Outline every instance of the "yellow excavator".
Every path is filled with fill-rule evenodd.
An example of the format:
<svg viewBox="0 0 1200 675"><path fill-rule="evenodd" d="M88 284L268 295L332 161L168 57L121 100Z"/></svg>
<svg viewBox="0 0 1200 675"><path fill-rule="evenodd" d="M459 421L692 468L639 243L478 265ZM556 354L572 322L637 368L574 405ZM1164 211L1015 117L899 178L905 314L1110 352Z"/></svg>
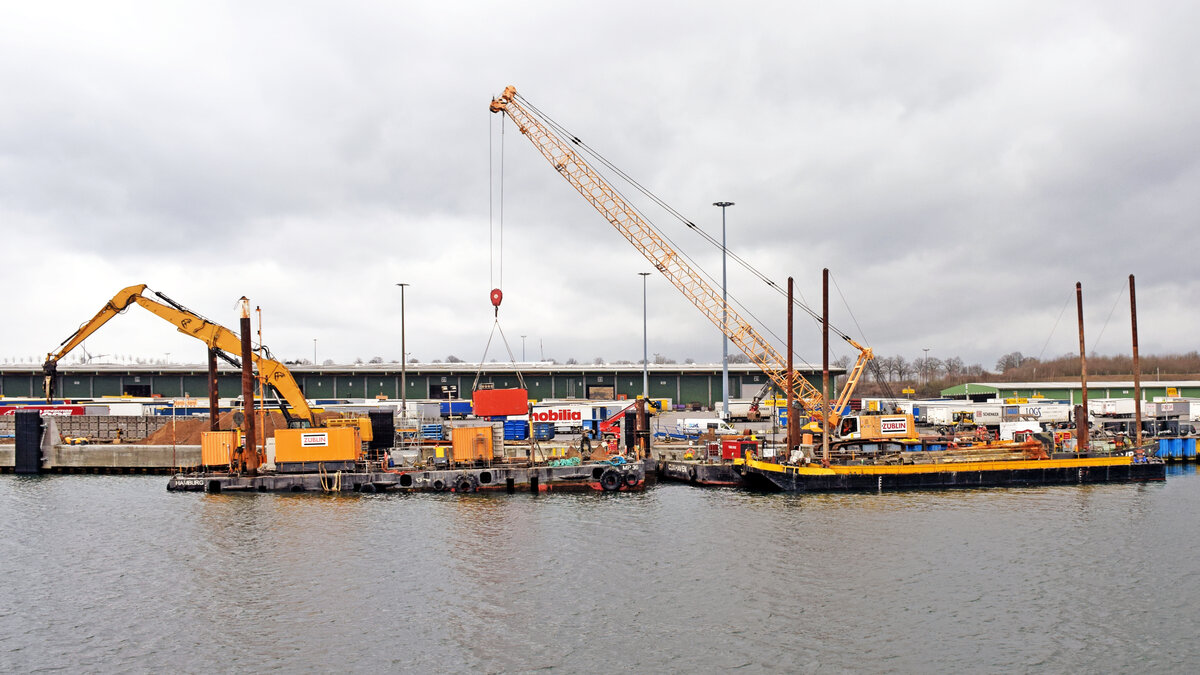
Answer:
<svg viewBox="0 0 1200 675"><path fill-rule="evenodd" d="M60 344L56 352L48 354L43 366L45 395L48 402L53 398L58 362L113 317L136 304L174 325L179 332L201 340L220 357L236 367L241 367L230 354L240 354L241 340L234 332L201 316L158 292L153 292L161 301L144 296L146 284L125 287L113 297L96 315ZM289 428L317 427L316 419L301 390L289 370L281 363L272 358L269 351L263 346L263 355L252 353L252 359L260 374L279 394L280 406Z"/></svg>
<svg viewBox="0 0 1200 675"><path fill-rule="evenodd" d="M363 459L362 443L371 440L371 429L367 418L329 420L323 425L319 422L290 371L272 356L266 346L259 346L260 353L252 351L251 358L261 378L278 393L280 407L289 429L276 430L276 464L281 472L347 469ZM143 284L123 288L91 319L83 324L52 353L48 354L43 367L45 395L48 401L53 398L58 362L113 317L136 304L174 325L179 332L202 341L217 355L236 367L241 365L231 355L241 352L241 339L234 332L199 315L157 291L153 292L158 300L146 296L147 285ZM237 431L221 432L206 432L205 446L209 445L208 435L213 434L213 446L217 446L217 435L222 435L219 447L226 449L214 453L221 461L204 461L204 465L223 465L242 441ZM206 448L201 455L209 456Z"/></svg>

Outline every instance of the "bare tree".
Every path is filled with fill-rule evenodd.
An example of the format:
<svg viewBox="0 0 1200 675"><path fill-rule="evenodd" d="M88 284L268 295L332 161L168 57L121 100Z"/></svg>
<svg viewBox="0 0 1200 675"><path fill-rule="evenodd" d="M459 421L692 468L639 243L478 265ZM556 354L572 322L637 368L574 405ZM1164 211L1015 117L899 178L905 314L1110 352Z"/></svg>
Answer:
<svg viewBox="0 0 1200 675"><path fill-rule="evenodd" d="M1013 369L1018 368L1025 362L1025 358L1020 351L1014 351L999 358L996 364L996 370L1003 373Z"/></svg>

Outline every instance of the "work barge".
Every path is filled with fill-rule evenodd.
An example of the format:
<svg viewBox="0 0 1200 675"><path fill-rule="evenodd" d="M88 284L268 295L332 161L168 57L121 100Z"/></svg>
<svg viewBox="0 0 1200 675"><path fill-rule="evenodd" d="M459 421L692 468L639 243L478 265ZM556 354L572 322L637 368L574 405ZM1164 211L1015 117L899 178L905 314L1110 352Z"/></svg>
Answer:
<svg viewBox="0 0 1200 675"><path fill-rule="evenodd" d="M186 473L172 476L167 485L169 491L220 493L232 492L347 493L423 492L430 493L502 493L601 492L642 491L647 485L647 463L601 461L559 466L539 465L500 465L446 469L385 469L287 474L267 474L248 476L214 473ZM653 464L649 476L653 484Z"/></svg>

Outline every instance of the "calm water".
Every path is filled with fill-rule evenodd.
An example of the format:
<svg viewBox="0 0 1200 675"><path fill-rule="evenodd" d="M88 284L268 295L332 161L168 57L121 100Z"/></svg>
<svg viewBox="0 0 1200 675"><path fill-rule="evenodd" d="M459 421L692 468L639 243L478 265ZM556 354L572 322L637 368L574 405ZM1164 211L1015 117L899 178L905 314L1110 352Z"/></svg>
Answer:
<svg viewBox="0 0 1200 675"><path fill-rule="evenodd" d="M84 476L0 477L0 670L363 671L376 668L413 672L707 672L740 669L744 672L1195 672L1200 665L1197 619L1200 614L1200 477L1189 467L1174 469L1165 484L818 496L757 495L665 484L639 495L515 496L394 495L324 496L168 494L164 477Z"/></svg>

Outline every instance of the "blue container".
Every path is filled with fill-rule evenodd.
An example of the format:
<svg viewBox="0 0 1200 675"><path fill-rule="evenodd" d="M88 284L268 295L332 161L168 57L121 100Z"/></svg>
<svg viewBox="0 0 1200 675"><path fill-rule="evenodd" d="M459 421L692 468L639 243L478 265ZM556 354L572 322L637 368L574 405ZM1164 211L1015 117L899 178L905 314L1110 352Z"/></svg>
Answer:
<svg viewBox="0 0 1200 675"><path fill-rule="evenodd" d="M1185 458L1196 458L1196 438L1187 438L1182 440L1183 444L1183 452Z"/></svg>
<svg viewBox="0 0 1200 675"><path fill-rule="evenodd" d="M529 435L529 429L528 422L523 420L512 420L504 422L504 440L526 440Z"/></svg>
<svg viewBox="0 0 1200 675"><path fill-rule="evenodd" d="M939 451L943 451L947 448L945 444L930 444L925 446L928 451L932 451L934 452Z"/></svg>
<svg viewBox="0 0 1200 675"><path fill-rule="evenodd" d="M1184 458L1183 442L1182 439L1176 438L1168 440L1171 456L1175 458Z"/></svg>
<svg viewBox="0 0 1200 675"><path fill-rule="evenodd" d="M470 400L453 400L451 401L444 401L440 402L440 412L442 417L465 417L471 414L472 410L472 405Z"/></svg>
<svg viewBox="0 0 1200 675"><path fill-rule="evenodd" d="M1157 439L1158 449L1156 455L1162 458L1170 458L1169 449L1168 439Z"/></svg>
<svg viewBox="0 0 1200 675"><path fill-rule="evenodd" d="M552 440L555 436L555 431L554 424L550 422L535 422L533 426L533 435L535 440L541 441Z"/></svg>

